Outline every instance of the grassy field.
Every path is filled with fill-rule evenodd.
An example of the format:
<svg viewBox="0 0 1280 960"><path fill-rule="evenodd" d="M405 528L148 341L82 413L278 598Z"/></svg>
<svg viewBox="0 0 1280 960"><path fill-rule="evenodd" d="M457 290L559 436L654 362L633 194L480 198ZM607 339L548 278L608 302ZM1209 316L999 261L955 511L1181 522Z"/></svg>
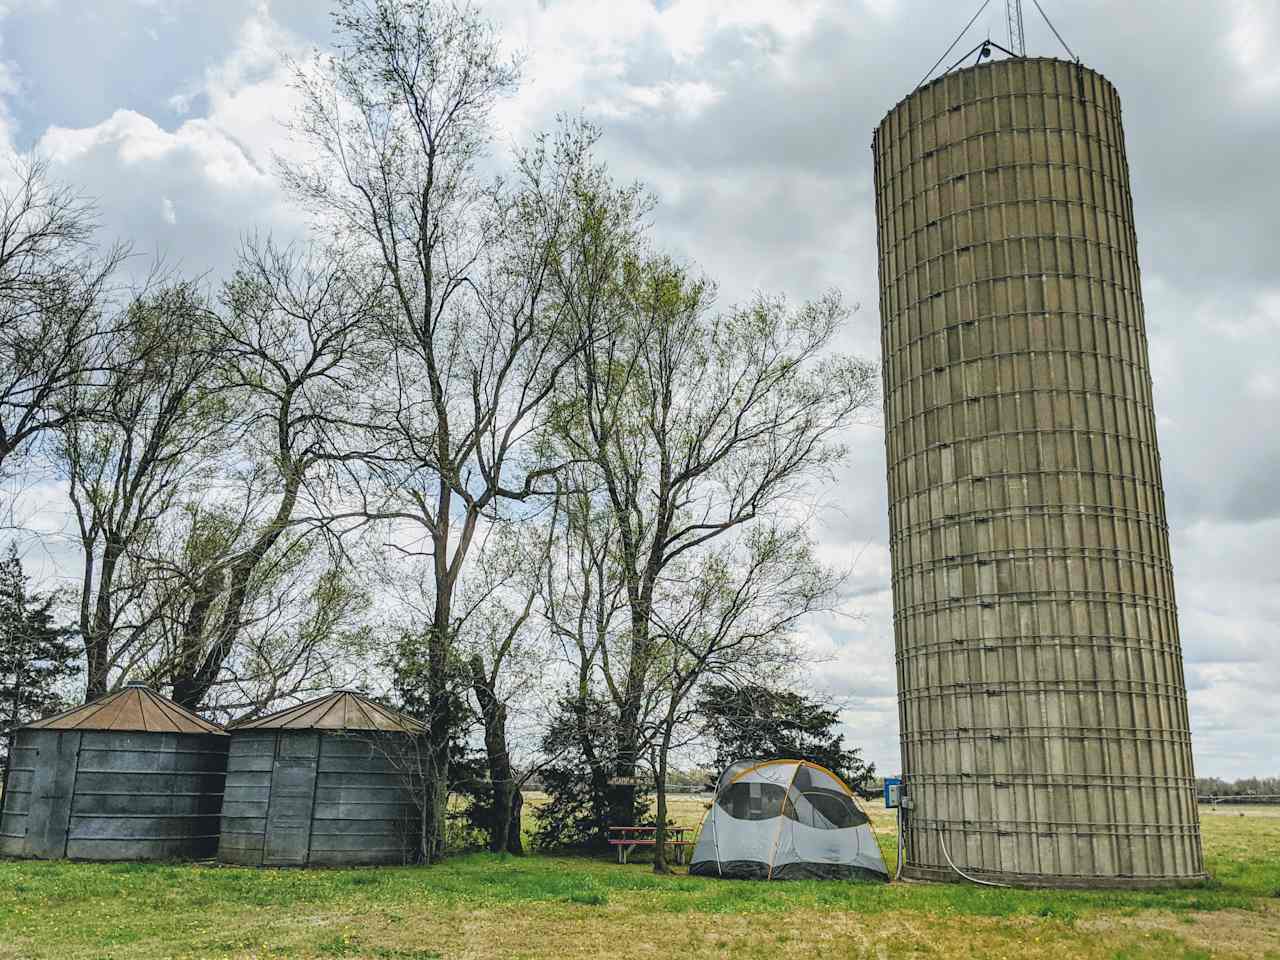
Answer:
<svg viewBox="0 0 1280 960"><path fill-rule="evenodd" d="M436 867L347 870L258 870L192 866L0 862L0 958L373 958L377 960L425 960L429 958L743 957L758 958L1038 957L1184 960L1205 957L1280 957L1280 808L1202 810L1206 853L1214 881L1202 889L1156 893L1019 891L956 885L811 882L768 884L653 875L647 864L626 866L578 858L463 856ZM872 808L879 837L892 870L895 840L891 815ZM683 822L698 822L703 801L682 797L675 813Z"/></svg>

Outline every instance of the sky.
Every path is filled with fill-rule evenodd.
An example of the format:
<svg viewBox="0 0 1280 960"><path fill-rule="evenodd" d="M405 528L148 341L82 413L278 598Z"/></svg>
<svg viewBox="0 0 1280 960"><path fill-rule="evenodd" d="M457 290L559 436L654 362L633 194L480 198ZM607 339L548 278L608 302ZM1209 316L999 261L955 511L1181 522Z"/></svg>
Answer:
<svg viewBox="0 0 1280 960"><path fill-rule="evenodd" d="M1041 0L1072 52L1116 84L1123 104L1197 774L1228 777L1280 774L1280 233L1280 5L1271 0ZM799 301L834 287L860 307L842 336L841 349L879 357L871 137L879 120L923 78L979 4L935 0L494 0L481 4L525 61L524 85L496 111L496 162L564 114L584 114L603 128L602 154L620 178L644 180L660 199L653 240L716 278L725 306L763 290ZM254 230L301 237L305 220L287 202L273 172L272 153L293 150L279 124L293 109L282 55L302 56L331 36L323 0L0 0L0 148L47 155L56 173L98 198L105 234L130 238L138 250L215 280L227 271L242 235ZM826 488L818 532L824 558L850 571L837 611L807 625L816 685L842 702L849 736L885 774L898 770L898 756L883 431L870 422L849 431L849 460ZM1029 55L1067 56L1029 3L1025 15ZM994 0L956 53L988 35L1005 43L1003 2ZM63 505L50 502L31 530L56 530Z"/></svg>

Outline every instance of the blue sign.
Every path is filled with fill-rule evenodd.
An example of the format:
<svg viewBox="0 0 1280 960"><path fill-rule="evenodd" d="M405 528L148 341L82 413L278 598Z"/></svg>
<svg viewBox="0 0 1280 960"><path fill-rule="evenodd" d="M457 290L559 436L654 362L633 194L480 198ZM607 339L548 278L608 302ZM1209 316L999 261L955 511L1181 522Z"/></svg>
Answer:
<svg viewBox="0 0 1280 960"><path fill-rule="evenodd" d="M901 778L890 778L886 777L884 780L884 802L886 808L894 808L899 807Z"/></svg>

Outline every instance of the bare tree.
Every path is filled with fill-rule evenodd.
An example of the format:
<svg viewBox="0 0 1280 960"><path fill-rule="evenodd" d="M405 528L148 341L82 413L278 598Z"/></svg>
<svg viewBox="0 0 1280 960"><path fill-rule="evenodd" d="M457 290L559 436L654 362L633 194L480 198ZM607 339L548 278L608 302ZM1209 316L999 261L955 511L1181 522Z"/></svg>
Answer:
<svg viewBox="0 0 1280 960"><path fill-rule="evenodd" d="M98 252L93 246L97 225L95 207L71 188L52 183L45 161L29 158L18 163L11 187L0 187L0 472L13 454L41 434L85 415L97 397L91 388L106 368L116 364L109 336L108 284L128 249L119 244Z"/></svg>
<svg viewBox="0 0 1280 960"><path fill-rule="evenodd" d="M587 341L562 385L566 414L558 423L565 456L589 461L598 477L601 503L610 511L618 542L612 560L618 564L630 616L622 651L601 664L618 711L620 754L616 761L611 820L628 823L634 803L636 764L642 753L645 716L654 703L653 670L662 648L653 634L660 587L669 570L730 532L783 511L845 453L839 435L877 396L874 364L828 352L846 312L835 293L792 310L782 300L763 297L722 314L712 313L713 287L668 259L628 259L612 288L616 309L625 311L628 321L616 336ZM585 299L589 290L565 295L572 302Z"/></svg>
<svg viewBox="0 0 1280 960"><path fill-rule="evenodd" d="M179 281L142 294L127 306L115 346L121 362L95 390L101 391L93 416L68 416L62 421L56 462L67 483L83 553L79 622L86 658L86 698L102 696L111 684L147 658L159 610L140 603L151 586L151 574L136 563L155 538L160 520L182 500L185 491L208 481L214 455L226 442L227 409L211 378L216 350L211 338L208 303L193 284ZM67 406L77 410L79 401L74 391Z"/></svg>
<svg viewBox="0 0 1280 960"><path fill-rule="evenodd" d="M260 559L245 582L234 637L199 705L201 712L227 717L256 716L283 699L301 697L348 685L367 645L364 616L370 601L346 560L329 552L325 538L306 526L293 527ZM255 487L225 488L226 478L211 501L184 500L159 519L160 533L130 557L136 568L128 575L145 585L137 607L154 612L145 644L146 656L132 671L157 688L174 690L191 677L192 664L215 642L232 594L220 572L229 569L259 528L252 515L274 500Z"/></svg>
<svg viewBox="0 0 1280 960"><path fill-rule="evenodd" d="M180 639L167 670L176 702L195 710L218 682L253 606L251 602L275 576L261 575L264 565L288 565L299 553L308 553L324 514L323 490L307 492L325 470L356 456L347 443L362 425L352 419L362 407L354 399L376 371L380 355L373 335L383 303L379 272L341 249L281 249L269 240L246 242L235 277L223 287L223 313L216 318L218 389L228 397L239 430L241 470L236 520L216 550L206 551L205 562L187 576L189 601ZM294 650L299 659L309 653L305 643ZM274 667L296 667L296 659Z"/></svg>
<svg viewBox="0 0 1280 960"><path fill-rule="evenodd" d="M502 503L540 495L556 465L541 464L533 447L556 376L577 347L548 282L560 247L573 172L588 164L591 137L565 138L520 154L516 187L482 181L478 166L487 146L489 111L518 81L517 63L503 57L492 27L470 4L424 0L347 0L335 16L339 43L334 56L294 71L303 104L292 128L317 154L315 163L281 163L283 180L292 193L353 242L371 251L385 271L392 305L382 331L389 348L387 375L373 394L384 440L396 449L365 460L365 473L351 476L363 500L356 519L381 518L420 530L420 552L431 558L429 739L439 780L427 828L427 858L443 855L451 700L446 680L456 627L453 595L482 517L496 515Z"/></svg>
<svg viewBox="0 0 1280 960"><path fill-rule="evenodd" d="M839 578L818 563L804 525L764 521L742 527L740 536L724 538L666 568L655 603L651 639L654 649L652 683L663 700L648 741L653 759L656 789L655 873L669 872L665 855L667 828L667 781L673 738L694 709L693 693L706 681L768 682L788 673L803 659L794 641L798 621L825 605L833 596Z"/></svg>

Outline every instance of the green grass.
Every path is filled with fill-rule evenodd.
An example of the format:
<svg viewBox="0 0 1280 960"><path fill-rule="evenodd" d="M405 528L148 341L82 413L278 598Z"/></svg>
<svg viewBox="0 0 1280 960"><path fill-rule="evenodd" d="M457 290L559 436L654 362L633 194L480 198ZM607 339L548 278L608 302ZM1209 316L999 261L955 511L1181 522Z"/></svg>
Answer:
<svg viewBox="0 0 1280 960"><path fill-rule="evenodd" d="M656 876L643 863L627 866L575 857L467 855L437 866L339 870L261 870L200 865L85 864L0 861L0 957L353 957L406 960L465 955L571 956L644 955L641 948L654 929L688 941L687 956L713 956L728 949L748 957L768 939L778 957L804 945L806 935L825 924L851 928L846 937L884 930L886 940L868 945L869 956L946 956L978 932L998 945L1005 936L1027 948L1010 954L1072 956L1191 958L1212 955L1217 936L1206 927L1225 924L1244 947L1236 955L1261 956L1280 947L1280 817L1205 817L1205 847L1214 880L1194 889L1159 891L1033 891L950 884L879 884L812 881L773 883ZM880 841L892 866L894 837L880 823ZM1275 942L1252 942L1253 930L1275 932ZM498 953L471 950L477 943L507 944Z"/></svg>

